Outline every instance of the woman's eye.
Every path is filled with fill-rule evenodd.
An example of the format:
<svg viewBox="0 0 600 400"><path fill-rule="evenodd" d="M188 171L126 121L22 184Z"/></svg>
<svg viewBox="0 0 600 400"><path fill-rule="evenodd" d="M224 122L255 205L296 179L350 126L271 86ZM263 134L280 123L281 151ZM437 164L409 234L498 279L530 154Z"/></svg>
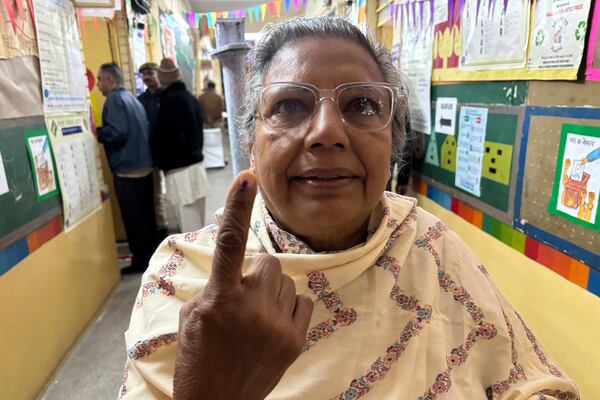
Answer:
<svg viewBox="0 0 600 400"><path fill-rule="evenodd" d="M373 116L377 115L379 109L378 104L373 100L368 98L362 97L364 98L359 98L352 101L348 106L348 111L353 112L359 113L365 116Z"/></svg>
<svg viewBox="0 0 600 400"><path fill-rule="evenodd" d="M274 108L274 114L288 115L296 113L302 111L303 107L302 103L297 100L283 100L276 104Z"/></svg>

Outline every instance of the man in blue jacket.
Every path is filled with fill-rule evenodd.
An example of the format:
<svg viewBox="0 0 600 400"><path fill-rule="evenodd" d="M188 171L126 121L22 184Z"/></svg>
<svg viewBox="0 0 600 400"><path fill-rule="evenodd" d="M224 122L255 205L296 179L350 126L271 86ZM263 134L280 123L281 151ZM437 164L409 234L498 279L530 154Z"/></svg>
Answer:
<svg viewBox="0 0 600 400"><path fill-rule="evenodd" d="M114 177L114 185L126 232L132 257L131 267L126 269L127 272L143 272L147 268L149 260L156 247L156 230L154 208L153 165L149 143L149 123L143 106L134 96L123 88L123 75L118 65L111 63L101 65L96 84L106 99L102 114L102 128L98 130L98 140L103 143L109 164Z"/></svg>

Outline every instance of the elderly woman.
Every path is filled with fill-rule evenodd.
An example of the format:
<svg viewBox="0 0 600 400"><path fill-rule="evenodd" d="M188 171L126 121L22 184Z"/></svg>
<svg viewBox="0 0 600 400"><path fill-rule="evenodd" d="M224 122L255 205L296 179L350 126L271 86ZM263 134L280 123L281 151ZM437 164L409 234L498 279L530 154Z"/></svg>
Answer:
<svg viewBox="0 0 600 400"><path fill-rule="evenodd" d="M125 399L332 399L579 399L576 386L543 349L522 319L495 287L486 271L458 237L440 221L417 206L416 200L383 191L390 174L390 159L400 152L404 137L405 100L387 49L367 39L356 27L338 18L294 19L272 26L255 48L253 71L248 83L244 120L253 172L243 172L231 186L223 213L216 216L215 224L196 232L173 236L157 250L144 277L127 333L128 359L120 395Z"/></svg>

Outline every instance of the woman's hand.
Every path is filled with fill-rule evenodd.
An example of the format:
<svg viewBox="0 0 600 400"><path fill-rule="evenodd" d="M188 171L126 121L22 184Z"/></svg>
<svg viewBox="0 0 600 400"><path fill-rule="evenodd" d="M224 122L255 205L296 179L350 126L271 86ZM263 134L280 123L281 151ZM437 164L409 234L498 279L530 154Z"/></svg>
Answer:
<svg viewBox="0 0 600 400"><path fill-rule="evenodd" d="M178 347L174 379L174 400L200 399L204 400L239 399L249 400L264 399L276 385L286 370L301 353L304 343L313 308L312 302L308 297L296 294L294 282L289 276L283 274L278 259L269 255L262 255L250 258L247 273L242 275L242 267L253 202L257 191L256 179L253 173L244 170L229 189L224 214L217 239L210 278L204 291L184 304L180 312Z"/></svg>

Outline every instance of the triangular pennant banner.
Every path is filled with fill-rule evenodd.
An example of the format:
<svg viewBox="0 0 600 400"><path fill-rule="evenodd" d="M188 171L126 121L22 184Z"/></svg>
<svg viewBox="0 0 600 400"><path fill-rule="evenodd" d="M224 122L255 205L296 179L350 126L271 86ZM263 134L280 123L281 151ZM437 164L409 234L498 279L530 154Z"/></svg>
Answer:
<svg viewBox="0 0 600 400"><path fill-rule="evenodd" d="M212 28L212 14L210 13L208 13L206 14L207 18L207 24L209 29Z"/></svg>
<svg viewBox="0 0 600 400"><path fill-rule="evenodd" d="M97 19L94 15L94 17L90 17L92 18L92 22L94 29L97 34L99 33L99 29Z"/></svg>
<svg viewBox="0 0 600 400"><path fill-rule="evenodd" d="M29 11L30 13L31 19L33 23L34 32L36 32L36 29L35 24L36 24L35 20L33 4L33 0L28 0Z"/></svg>
<svg viewBox="0 0 600 400"><path fill-rule="evenodd" d="M279 17L280 17L281 13L281 0L275 0L274 2L275 6L276 16Z"/></svg>
<svg viewBox="0 0 600 400"><path fill-rule="evenodd" d="M286 13L288 13L290 8L290 4L291 0L285 0L285 9Z"/></svg>
<svg viewBox="0 0 600 400"><path fill-rule="evenodd" d="M211 15L211 23L210 28L212 29L214 26L216 22L217 18L217 14L216 12L212 12Z"/></svg>
<svg viewBox="0 0 600 400"><path fill-rule="evenodd" d="M259 22L260 18L260 12L261 14L260 7L258 5L253 8L254 14L254 18L256 22Z"/></svg>
<svg viewBox="0 0 600 400"><path fill-rule="evenodd" d="M264 21L266 16L267 9L267 5L268 4L264 3L260 5L260 13L261 21Z"/></svg>
<svg viewBox="0 0 600 400"><path fill-rule="evenodd" d="M11 25L13 29L13 32L16 34L17 31L15 18L14 11L11 0L5 0L4 3L5 9L10 20Z"/></svg>
<svg viewBox="0 0 600 400"><path fill-rule="evenodd" d="M303 4L305 8L306 7L307 1L308 0L303 0Z"/></svg>
<svg viewBox="0 0 600 400"><path fill-rule="evenodd" d="M275 15L275 9L274 2L270 1L272 2L267 3L267 11L269 15L271 17Z"/></svg>
<svg viewBox="0 0 600 400"><path fill-rule="evenodd" d="M76 11L78 19L83 38L84 37L86 36L86 33L84 19L81 8L77 8Z"/></svg>
<svg viewBox="0 0 600 400"><path fill-rule="evenodd" d="M251 9L247 10L246 11L246 15L248 19L249 22L251 23L253 20L253 10Z"/></svg>
<svg viewBox="0 0 600 400"><path fill-rule="evenodd" d="M298 10L299 0L293 0L293 7L296 12Z"/></svg>
<svg viewBox="0 0 600 400"><path fill-rule="evenodd" d="M201 15L199 13L195 13L195 28L197 31L200 27Z"/></svg>

